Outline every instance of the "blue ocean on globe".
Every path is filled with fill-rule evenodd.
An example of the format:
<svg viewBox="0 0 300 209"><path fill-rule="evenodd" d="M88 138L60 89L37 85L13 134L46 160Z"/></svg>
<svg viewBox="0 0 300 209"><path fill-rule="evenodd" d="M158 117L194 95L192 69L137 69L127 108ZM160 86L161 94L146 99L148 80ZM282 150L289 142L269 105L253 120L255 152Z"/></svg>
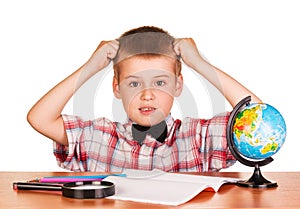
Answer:
<svg viewBox="0 0 300 209"><path fill-rule="evenodd" d="M256 160L264 159L273 155L279 151L285 141L286 135L286 125L284 120L282 116L277 109L270 105L261 103L254 103L246 106L238 113L235 119L233 126L233 138L235 146L239 152L239 153L248 158Z"/></svg>

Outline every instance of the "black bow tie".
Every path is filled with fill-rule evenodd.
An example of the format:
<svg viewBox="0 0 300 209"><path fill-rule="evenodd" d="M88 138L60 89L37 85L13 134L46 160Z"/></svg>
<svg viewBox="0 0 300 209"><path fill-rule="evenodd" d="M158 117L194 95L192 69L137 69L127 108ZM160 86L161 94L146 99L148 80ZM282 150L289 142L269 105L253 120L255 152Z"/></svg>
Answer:
<svg viewBox="0 0 300 209"><path fill-rule="evenodd" d="M136 124L132 124L132 134L133 138L141 144L144 140L147 134L149 134L158 141L162 143L164 142L167 136L167 125L164 119L163 121L158 124L149 127L143 126Z"/></svg>

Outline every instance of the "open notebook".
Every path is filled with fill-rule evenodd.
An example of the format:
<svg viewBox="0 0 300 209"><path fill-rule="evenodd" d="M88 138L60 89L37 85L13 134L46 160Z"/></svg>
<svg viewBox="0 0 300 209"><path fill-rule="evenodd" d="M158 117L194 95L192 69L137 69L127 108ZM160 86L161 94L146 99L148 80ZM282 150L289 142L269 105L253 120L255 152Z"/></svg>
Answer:
<svg viewBox="0 0 300 209"><path fill-rule="evenodd" d="M238 179L234 178L214 177L195 175L173 173L169 173L158 170L147 171L137 170L125 170L126 177L114 176L110 176L104 179L115 183L116 187L116 191L115 195L106 198L114 199L125 200L158 204L173 205L179 205L188 201L205 189L210 189L217 192L222 185L226 183L235 183Z"/></svg>

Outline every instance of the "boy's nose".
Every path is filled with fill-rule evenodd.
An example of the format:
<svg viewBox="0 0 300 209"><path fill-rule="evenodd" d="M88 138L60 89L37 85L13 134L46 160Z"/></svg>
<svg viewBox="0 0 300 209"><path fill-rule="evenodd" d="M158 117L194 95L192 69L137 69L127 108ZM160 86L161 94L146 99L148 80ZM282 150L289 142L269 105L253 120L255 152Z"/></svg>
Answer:
<svg viewBox="0 0 300 209"><path fill-rule="evenodd" d="M150 88L145 88L141 93L141 99L144 100L153 100L154 98L153 90Z"/></svg>

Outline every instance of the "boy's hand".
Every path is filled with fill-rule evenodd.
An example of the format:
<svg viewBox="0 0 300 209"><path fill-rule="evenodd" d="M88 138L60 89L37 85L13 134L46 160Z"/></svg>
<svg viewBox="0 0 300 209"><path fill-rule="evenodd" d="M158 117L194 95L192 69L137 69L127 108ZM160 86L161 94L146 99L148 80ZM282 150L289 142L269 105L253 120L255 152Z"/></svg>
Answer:
<svg viewBox="0 0 300 209"><path fill-rule="evenodd" d="M204 60L203 59L200 54L194 41L192 38L179 38L181 39L176 39L173 44L175 53L182 58L183 62L190 67L193 68L195 67L195 63L200 60Z"/></svg>
<svg viewBox="0 0 300 209"><path fill-rule="evenodd" d="M118 51L119 47L119 43L117 40L113 40L111 41L102 41L98 46L87 63L88 64L98 71L106 67L110 62L116 55Z"/></svg>

